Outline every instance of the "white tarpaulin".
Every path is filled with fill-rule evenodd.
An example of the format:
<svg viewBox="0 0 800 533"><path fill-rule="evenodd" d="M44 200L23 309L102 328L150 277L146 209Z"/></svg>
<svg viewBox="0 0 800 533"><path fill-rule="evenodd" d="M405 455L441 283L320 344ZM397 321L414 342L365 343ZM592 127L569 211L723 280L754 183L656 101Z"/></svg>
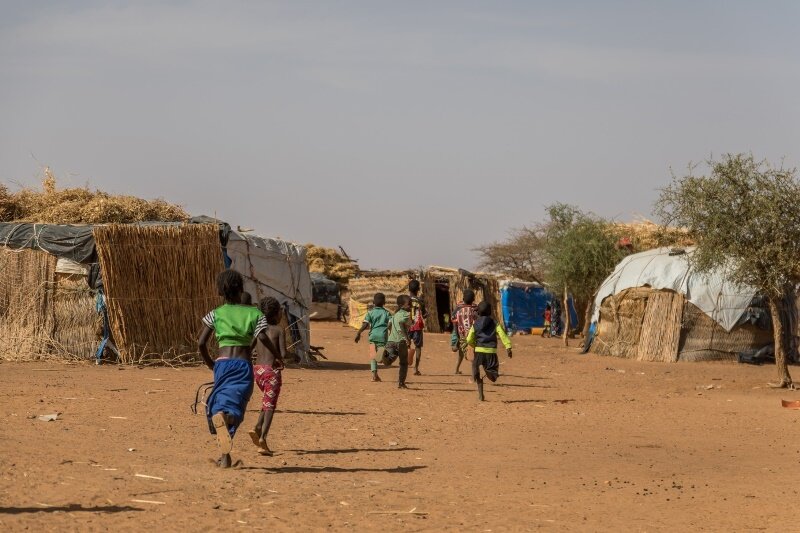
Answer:
<svg viewBox="0 0 800 533"><path fill-rule="evenodd" d="M670 256L670 248L660 248L628 256L619 263L614 271L602 284L595 299L592 321L597 321L601 304L605 298L630 288L648 286L654 289L668 289L682 294L690 302L714 320L729 333L737 323L750 305L758 290L752 287L737 285L727 280L722 272L716 271L706 274L696 273L689 265L687 257L693 252L694 248L686 248L686 254Z"/></svg>
<svg viewBox="0 0 800 533"><path fill-rule="evenodd" d="M232 260L231 268L243 275L245 282L244 288L254 299L254 303L266 296L274 297L293 315L299 320L297 325L302 341L302 346L296 346L300 357L306 361L309 348L309 311L312 301L312 285L306 261L306 250L303 246L275 239L265 238L231 231L227 245L227 255ZM287 333L287 345L292 343Z"/></svg>
<svg viewBox="0 0 800 533"><path fill-rule="evenodd" d="M79 275L85 276L88 274L88 270L86 266L63 257L59 257L57 260L56 269L56 273Z"/></svg>

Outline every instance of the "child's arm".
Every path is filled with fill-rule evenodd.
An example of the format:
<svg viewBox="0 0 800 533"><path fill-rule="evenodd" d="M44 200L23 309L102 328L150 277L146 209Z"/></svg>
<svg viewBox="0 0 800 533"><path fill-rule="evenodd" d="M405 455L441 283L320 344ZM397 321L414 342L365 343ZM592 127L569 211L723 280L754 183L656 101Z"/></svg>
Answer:
<svg viewBox="0 0 800 533"><path fill-rule="evenodd" d="M404 336L408 342L409 340L410 342L409 334L409 330L412 324L410 316L408 318L401 323L401 325L403 332Z"/></svg>
<svg viewBox="0 0 800 533"><path fill-rule="evenodd" d="M472 326L468 334L466 341L468 345L472 346L476 346L476 335L475 331L474 326Z"/></svg>
<svg viewBox="0 0 800 533"><path fill-rule="evenodd" d="M360 341L361 336L363 332L369 329L370 329L370 324L365 320L364 322L363 320L361 327L358 331L354 340L356 344Z"/></svg>
<svg viewBox="0 0 800 533"><path fill-rule="evenodd" d="M213 371L214 369L214 363L209 354L207 344L211 337L214 331L215 317L215 310L210 312L202 318L203 327L198 338L198 350L205 364Z"/></svg>
<svg viewBox="0 0 800 533"><path fill-rule="evenodd" d="M503 344L507 352L508 357L512 359L512 346L511 342L502 326L498 323L496 327L496 332L498 336Z"/></svg>
<svg viewBox="0 0 800 533"><path fill-rule="evenodd" d="M281 329L278 334L278 350L276 358L278 362L277 367L282 368L284 367L284 362L287 354L286 349L285 332Z"/></svg>
<svg viewBox="0 0 800 533"><path fill-rule="evenodd" d="M214 362L210 357L207 344L213 332L211 328L204 324L198 339L198 350L205 364L213 371L214 369Z"/></svg>

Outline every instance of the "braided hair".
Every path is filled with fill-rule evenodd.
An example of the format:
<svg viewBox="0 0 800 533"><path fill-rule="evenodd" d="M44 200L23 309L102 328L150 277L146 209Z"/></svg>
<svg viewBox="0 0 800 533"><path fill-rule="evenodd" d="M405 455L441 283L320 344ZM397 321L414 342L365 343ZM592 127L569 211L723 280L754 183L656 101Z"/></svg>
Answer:
<svg viewBox="0 0 800 533"><path fill-rule="evenodd" d="M274 297L268 296L260 300L260 309L265 316L268 323L274 325L279 322L279 314L281 310L280 303Z"/></svg>
<svg viewBox="0 0 800 533"><path fill-rule="evenodd" d="M219 294L225 298L226 302L233 303L239 303L241 294L243 291L243 278L240 273L230 269L226 269L217 276L217 286Z"/></svg>

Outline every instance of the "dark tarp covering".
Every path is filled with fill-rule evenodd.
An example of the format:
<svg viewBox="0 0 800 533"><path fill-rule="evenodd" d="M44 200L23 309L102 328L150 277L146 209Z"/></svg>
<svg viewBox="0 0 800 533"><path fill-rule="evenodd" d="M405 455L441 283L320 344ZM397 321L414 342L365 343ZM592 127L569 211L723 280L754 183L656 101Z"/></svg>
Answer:
<svg viewBox="0 0 800 533"><path fill-rule="evenodd" d="M312 301L319 303L332 303L337 304L341 303L340 292L339 284L320 273L310 273L312 285Z"/></svg>
<svg viewBox="0 0 800 533"><path fill-rule="evenodd" d="M42 251L80 263L84 264L97 262L96 252L92 226L86 225L65 225L22 223L0 223L0 245L15 249L32 249Z"/></svg>
<svg viewBox="0 0 800 533"><path fill-rule="evenodd" d="M87 264L97 263L97 257L93 232L93 225L67 225L23 223L0 223L0 246L5 246L12 249L32 249L46 252L60 258L65 258L78 263ZM189 219L190 224L219 224L221 246L226 246L232 228L228 223L206 216L200 216ZM182 222L144 222L140 225L178 225Z"/></svg>

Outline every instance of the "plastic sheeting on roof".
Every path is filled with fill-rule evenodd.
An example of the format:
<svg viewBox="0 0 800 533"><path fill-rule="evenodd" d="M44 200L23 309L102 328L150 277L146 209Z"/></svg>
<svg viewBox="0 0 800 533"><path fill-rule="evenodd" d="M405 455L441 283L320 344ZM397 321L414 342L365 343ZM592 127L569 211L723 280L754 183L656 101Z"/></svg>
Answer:
<svg viewBox="0 0 800 533"><path fill-rule="evenodd" d="M0 245L13 249L31 249L43 251L59 257L63 257L78 263L92 263L97 261L92 225L67 225L23 223L0 223Z"/></svg>
<svg viewBox="0 0 800 533"><path fill-rule="evenodd" d="M306 261L306 250L303 246L279 240L231 231L229 235L226 250L228 256L231 260L230 268L243 275L245 282L245 291L249 292L256 301L268 295L274 297L293 315L300 320L299 328L305 350L309 349L309 311L312 301L312 285Z"/></svg>
<svg viewBox="0 0 800 533"><path fill-rule="evenodd" d="M688 258L695 248L686 248L686 254L670 255L670 248L660 248L628 256L619 263L614 271L601 285L595 298L592 322L597 321L601 304L605 298L630 288L648 286L654 289L668 289L682 294L689 301L729 332L735 327L751 303L757 292L756 288L734 284L726 279L722 271L716 271L706 274L697 273L690 267Z"/></svg>

